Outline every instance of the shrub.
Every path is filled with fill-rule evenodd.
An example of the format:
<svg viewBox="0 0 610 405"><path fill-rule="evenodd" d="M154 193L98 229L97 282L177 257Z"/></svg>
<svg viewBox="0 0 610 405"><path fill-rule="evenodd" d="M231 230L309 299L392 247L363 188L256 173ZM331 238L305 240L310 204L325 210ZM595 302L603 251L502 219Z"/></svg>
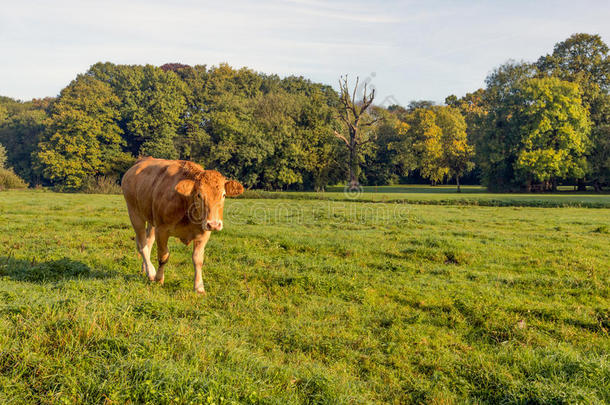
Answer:
<svg viewBox="0 0 610 405"><path fill-rule="evenodd" d="M26 188L27 186L26 182L17 175L10 169L0 168L0 190L9 189L22 188Z"/></svg>
<svg viewBox="0 0 610 405"><path fill-rule="evenodd" d="M117 182L114 178L106 176L100 176L98 177L90 177L85 179L81 190L83 193L92 194L121 194L122 190Z"/></svg>

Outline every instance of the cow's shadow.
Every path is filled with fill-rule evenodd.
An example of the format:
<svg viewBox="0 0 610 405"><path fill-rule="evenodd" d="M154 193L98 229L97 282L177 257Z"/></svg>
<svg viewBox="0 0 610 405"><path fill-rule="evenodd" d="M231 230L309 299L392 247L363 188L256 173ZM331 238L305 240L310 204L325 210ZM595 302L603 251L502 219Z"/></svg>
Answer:
<svg viewBox="0 0 610 405"><path fill-rule="evenodd" d="M16 259L10 256L0 256L0 278L7 277L13 280L38 283L53 282L74 279L105 279L114 277L116 275L111 271L102 271L93 269L83 262L73 260L65 257L61 259L55 260L37 262L33 260Z"/></svg>

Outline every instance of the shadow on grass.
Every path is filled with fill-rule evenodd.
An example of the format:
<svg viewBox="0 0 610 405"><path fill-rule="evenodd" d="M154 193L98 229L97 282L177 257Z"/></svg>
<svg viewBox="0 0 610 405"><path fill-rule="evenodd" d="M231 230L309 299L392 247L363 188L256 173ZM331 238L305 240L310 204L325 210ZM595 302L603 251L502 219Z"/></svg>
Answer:
<svg viewBox="0 0 610 405"><path fill-rule="evenodd" d="M41 283L58 281L72 279L105 279L115 277L114 271L102 271L92 269L84 263L67 258L56 260L39 262L13 258L9 256L0 256L0 277L7 277L14 280Z"/></svg>

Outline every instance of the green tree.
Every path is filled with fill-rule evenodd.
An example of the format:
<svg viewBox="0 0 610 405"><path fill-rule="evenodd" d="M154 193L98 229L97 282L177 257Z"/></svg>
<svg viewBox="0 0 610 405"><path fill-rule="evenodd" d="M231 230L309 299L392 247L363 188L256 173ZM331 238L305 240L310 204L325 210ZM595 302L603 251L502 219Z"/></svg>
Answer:
<svg viewBox="0 0 610 405"><path fill-rule="evenodd" d="M408 136L411 152L409 157L413 160L414 164L419 170L420 175L435 184L442 181L449 172L449 169L443 159L442 129L436 124L436 114L432 109L426 108L417 108L407 115L407 123L409 127Z"/></svg>
<svg viewBox="0 0 610 405"><path fill-rule="evenodd" d="M535 76L537 72L536 68L530 64L519 62L509 62L494 70L486 79L486 88L483 94L482 103L486 111L479 128L480 134L474 139L473 145L477 154L475 159L480 168L482 182L492 191L510 190L521 187L515 176L514 168L520 144L520 136L519 125L515 125L515 113L520 107L519 102L515 96L517 90L523 82Z"/></svg>
<svg viewBox="0 0 610 405"><path fill-rule="evenodd" d="M263 136L263 134L257 126L254 116L255 103L251 100L245 99L230 94L226 94L216 100L214 108L208 115L206 129L211 136L212 144L209 155L206 159L206 167L214 167L231 177L240 179L241 183L249 187L258 186L261 182L261 166L266 159L273 154L274 148L272 140Z"/></svg>
<svg viewBox="0 0 610 405"><path fill-rule="evenodd" d="M609 49L599 35L593 35L582 33L578 33L555 45L552 53L539 58L536 64L542 75L555 76L561 79L578 83L583 93L583 103L590 106L600 91L607 91L610 87L610 60L608 56Z"/></svg>
<svg viewBox="0 0 610 405"><path fill-rule="evenodd" d="M191 159L241 180L246 186L273 189L299 188L303 187L321 189L333 179L337 171L336 153L337 147L332 136L332 129L335 125L333 116L338 98L336 92L329 87L313 83L301 77L289 77L282 79L274 75L264 75L245 68L234 69L224 63L217 67L194 66L190 67L179 66L176 71L185 82L189 90L186 95L187 111L182 120L175 143L181 157Z"/></svg>
<svg viewBox="0 0 610 405"><path fill-rule="evenodd" d="M440 128L442 132L441 138L442 150L442 165L447 168L449 177L455 178L457 186L457 191L461 193L460 183L460 179L473 168L474 164L472 160L474 153L473 147L468 142L466 121L463 116L457 108L448 107L436 107L434 110L436 117L436 123Z"/></svg>
<svg viewBox="0 0 610 405"><path fill-rule="evenodd" d="M336 110L338 102L338 94L329 86L316 84L306 81L309 89L299 95L300 105L296 122L298 126L299 135L303 141L303 148L307 151L304 161L304 187L309 189L322 190L330 183L335 184L343 179L345 171L343 167L345 160L340 154L346 150L340 144L336 142L333 133L333 128L337 128Z"/></svg>
<svg viewBox="0 0 610 405"><path fill-rule="evenodd" d="M167 156L178 156L175 144L175 140L186 111L186 96L189 91L184 81L172 70L167 71L151 65L139 66L116 65L109 63L97 63L90 68L87 74L107 83L112 89L114 94L120 101L118 108L120 116L120 126L129 151L135 156L145 153L141 149L142 145L146 143L146 150L161 151ZM170 143L168 137L172 138Z"/></svg>
<svg viewBox="0 0 610 405"><path fill-rule="evenodd" d="M527 183L528 187L533 183L543 182L551 186L556 184L557 179L568 177L582 177L586 169L586 162L583 158L588 144L591 124L588 111L582 104L581 92L577 84L564 81L553 77L547 78L533 78L526 81L519 86L516 96L519 107L512 122L517 126L520 137L519 150L515 164L515 168L519 178Z"/></svg>
<svg viewBox="0 0 610 405"><path fill-rule="evenodd" d="M606 94L601 94L596 99L596 103L592 106L591 119L593 123L593 127L590 135L591 145L587 152L587 161L590 166L590 175L593 181L593 185L597 191L601 191L604 185L610 185L610 95Z"/></svg>
<svg viewBox="0 0 610 405"><path fill-rule="evenodd" d="M33 155L36 151L45 129L44 122L48 115L48 109L52 99L48 98L47 99L35 100L24 102L11 101L4 106L7 112L7 117L0 126L0 142L7 148L7 165L13 168L17 174L31 184L35 184L40 183L41 179L40 174L34 169Z"/></svg>
<svg viewBox="0 0 610 405"><path fill-rule="evenodd" d="M479 89L471 93L468 93L459 99L453 95L447 97L445 103L449 106L459 109L466 122L466 130L468 142L473 148L475 153L473 158L475 166L479 166L482 159L479 153L478 149L474 149L474 145L480 145L484 134L484 126L489 107L485 101L485 89ZM480 177L480 170L477 170L477 177Z"/></svg>
<svg viewBox="0 0 610 405"><path fill-rule="evenodd" d="M600 190L602 185L610 181L610 130L610 99L608 92L610 85L610 59L608 55L609 49L599 35L593 35L582 33L578 33L555 45L553 53L542 57L537 61L537 66L542 75L559 77L561 79L577 83L581 89L583 103L590 112L592 124L591 145L586 154L586 158L589 164L589 169L587 175L592 181L596 189ZM586 190L584 175L579 180L579 190Z"/></svg>
<svg viewBox="0 0 610 405"><path fill-rule="evenodd" d="M206 65L199 65L191 67L182 67L175 71L183 80L188 90L185 94L186 107L186 111L178 128L178 135L175 140L176 149L182 158L202 163L209 158L209 152L212 145L210 135L206 130L207 120L208 115L212 106L211 102L207 97L207 87L209 80L209 74Z"/></svg>
<svg viewBox="0 0 610 405"><path fill-rule="evenodd" d="M154 137L150 137L141 145L139 154L143 156L151 156L156 158L169 159L178 159L180 156L175 146L174 141L176 134L169 126L164 125L157 130Z"/></svg>
<svg viewBox="0 0 610 405"><path fill-rule="evenodd" d="M47 182L60 188L77 189L85 178L103 174L120 175L137 155L189 159L218 170L231 177L238 177L246 186L273 189L322 189L330 182L338 182L345 153L334 139L333 130L339 126L336 116L339 100L338 94L329 86L314 83L301 77L289 77L282 79L275 75L265 75L245 68L234 69L225 64L215 67L166 64L161 67L116 65L109 63L97 63L63 90L61 96L47 109L25 107L26 103L0 97L4 120L0 125L0 141L7 146L9 163L13 161L22 164L16 170L34 170L25 176L36 184L36 173L41 173Z"/></svg>
<svg viewBox="0 0 610 405"><path fill-rule="evenodd" d="M181 151L191 159L202 163L205 167L217 169L229 177L238 178L246 187L256 187L261 185L263 162L273 154L273 142L262 133L255 117L256 101L262 94L263 77L248 69L234 69L224 63L219 66L208 69L204 66L196 66L191 69L181 69L180 72L189 90L187 94L187 111L179 129L183 142L178 142Z"/></svg>
<svg viewBox="0 0 610 405"><path fill-rule="evenodd" d="M273 146L273 153L261 163L261 182L269 188L282 188L303 184L309 156L315 152L310 148L316 146L308 143L303 131L298 122L302 109L303 98L296 94L290 94L280 89L259 97L254 112L257 125L262 135L271 139Z"/></svg>
<svg viewBox="0 0 610 405"><path fill-rule="evenodd" d="M111 172L115 162L121 160L122 150L121 131L117 124L119 99L114 95L109 85L88 75L79 75L70 85L63 89L59 97L51 107L50 116L46 122L47 131L36 155L44 176L57 186L64 189L73 190L78 189L86 177Z"/></svg>
<svg viewBox="0 0 610 405"><path fill-rule="evenodd" d="M417 109L429 109L435 106L437 104L433 101L429 100L412 100L408 105L406 110L413 111Z"/></svg>
<svg viewBox="0 0 610 405"><path fill-rule="evenodd" d="M8 112L6 108L3 104L0 104L0 124L1 126L8 117Z"/></svg>
<svg viewBox="0 0 610 405"><path fill-rule="evenodd" d="M416 162L412 157L408 136L409 125L401 120L395 110L385 109L381 107L373 107L372 113L377 119L377 123L374 128L375 134L374 136L375 142L371 144L371 152L365 154L365 161L364 170L368 184L380 185L397 183L402 176L407 176L409 173L417 168Z"/></svg>

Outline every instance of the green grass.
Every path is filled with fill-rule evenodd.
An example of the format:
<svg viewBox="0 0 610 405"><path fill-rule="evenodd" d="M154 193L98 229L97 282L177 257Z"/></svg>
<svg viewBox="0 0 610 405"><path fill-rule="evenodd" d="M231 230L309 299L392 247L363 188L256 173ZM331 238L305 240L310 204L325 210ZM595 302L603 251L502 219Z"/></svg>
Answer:
<svg viewBox="0 0 610 405"><path fill-rule="evenodd" d="M341 201L383 202L394 202L414 204L440 205L512 206L533 207L575 207L598 208L610 208L610 194L606 193L584 192L575 192L569 187L562 187L558 193L490 193L480 186L462 186L462 192L457 194L455 186L398 185L396 186L364 186L361 193L344 193L344 188L339 186L331 187L325 192L278 192L250 191L245 195L256 198L280 198L311 199Z"/></svg>
<svg viewBox="0 0 610 405"><path fill-rule="evenodd" d="M228 199L225 211L226 230L213 235L206 250L204 281L209 295L203 298L192 292L191 249L172 239L165 287L148 283L142 276L122 196L63 194L35 191L8 191L0 194L0 403L401 403L610 403L610 246L608 209L420 205L285 199Z"/></svg>

